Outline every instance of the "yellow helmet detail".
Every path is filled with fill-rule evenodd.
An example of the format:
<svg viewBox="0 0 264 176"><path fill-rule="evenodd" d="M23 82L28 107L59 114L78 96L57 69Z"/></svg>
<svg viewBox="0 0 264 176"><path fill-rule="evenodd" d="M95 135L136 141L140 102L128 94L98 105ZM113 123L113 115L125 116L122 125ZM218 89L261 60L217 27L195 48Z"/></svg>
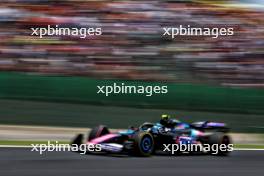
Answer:
<svg viewBox="0 0 264 176"><path fill-rule="evenodd" d="M170 117L170 115L166 114L162 114L161 117L162 120L168 120Z"/></svg>

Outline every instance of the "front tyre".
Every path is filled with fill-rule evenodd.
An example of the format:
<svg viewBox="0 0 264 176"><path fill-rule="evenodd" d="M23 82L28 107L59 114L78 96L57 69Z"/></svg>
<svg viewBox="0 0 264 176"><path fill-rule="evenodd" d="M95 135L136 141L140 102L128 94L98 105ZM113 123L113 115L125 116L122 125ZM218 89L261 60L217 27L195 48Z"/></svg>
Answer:
<svg viewBox="0 0 264 176"><path fill-rule="evenodd" d="M154 141L153 137L150 133L146 132L139 132L135 134L133 138L134 142L134 154L137 156L141 156L146 157L151 155L154 151Z"/></svg>
<svg viewBox="0 0 264 176"><path fill-rule="evenodd" d="M75 135L77 136L72 140L71 145L75 145L79 146L84 143L83 142L84 137L83 134L77 134L79 135Z"/></svg>

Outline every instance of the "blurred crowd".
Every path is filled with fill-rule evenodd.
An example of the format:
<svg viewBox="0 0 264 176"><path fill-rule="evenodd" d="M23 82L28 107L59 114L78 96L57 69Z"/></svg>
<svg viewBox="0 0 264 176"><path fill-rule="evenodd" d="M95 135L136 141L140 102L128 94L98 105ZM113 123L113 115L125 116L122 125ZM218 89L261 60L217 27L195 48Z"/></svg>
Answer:
<svg viewBox="0 0 264 176"><path fill-rule="evenodd" d="M96 1L76 0L1 0L0 5L0 71L11 71L36 72L40 74L63 75L74 75L106 79L129 79L177 82L210 82L225 85L259 87L264 86L264 9L244 8L235 5L229 6L222 2L218 5L196 1L178 0L171 1L161 0L100 0ZM217 39L205 36L178 37L173 40L162 36L162 27L176 27L180 25L187 25L209 27L233 27L235 35L231 36L224 36ZM84 39L74 36L47 36L41 39L35 36L31 36L31 27L47 27L47 25L58 25L62 27L101 27L103 32L102 36L90 36Z"/></svg>

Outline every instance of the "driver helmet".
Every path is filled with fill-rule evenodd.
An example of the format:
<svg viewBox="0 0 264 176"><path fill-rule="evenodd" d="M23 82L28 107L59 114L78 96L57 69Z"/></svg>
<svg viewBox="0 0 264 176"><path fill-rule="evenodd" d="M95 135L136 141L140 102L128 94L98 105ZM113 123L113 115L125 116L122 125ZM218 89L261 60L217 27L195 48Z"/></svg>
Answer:
<svg viewBox="0 0 264 176"><path fill-rule="evenodd" d="M168 121L170 119L170 115L166 114L162 114L161 116L161 120Z"/></svg>
<svg viewBox="0 0 264 176"><path fill-rule="evenodd" d="M165 126L167 126L169 123L170 119L170 115L166 114L162 114L161 116L160 123L161 124Z"/></svg>

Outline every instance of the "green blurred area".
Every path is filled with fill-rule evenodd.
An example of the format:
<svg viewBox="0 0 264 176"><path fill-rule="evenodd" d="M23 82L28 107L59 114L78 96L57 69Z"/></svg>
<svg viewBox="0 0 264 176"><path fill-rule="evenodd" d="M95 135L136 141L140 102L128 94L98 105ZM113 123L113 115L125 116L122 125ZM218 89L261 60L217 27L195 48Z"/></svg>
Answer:
<svg viewBox="0 0 264 176"><path fill-rule="evenodd" d="M115 128L124 128L130 125L137 125L145 121L157 121L161 113L168 113L175 117L180 117L182 121L212 120L226 122L237 132L264 132L264 91L260 89L252 89L232 88L216 86L187 84L143 82L112 80L98 80L82 77L45 76L21 73L8 73L2 72L0 75L0 123L7 124L24 124L62 126L91 127L98 124L105 124ZM150 97L139 94L124 95L120 94L111 95L107 97L102 94L97 94L97 85L111 85L115 82L119 83L123 82L127 85L141 85L145 86L152 85L168 85L168 94L156 94Z"/></svg>

